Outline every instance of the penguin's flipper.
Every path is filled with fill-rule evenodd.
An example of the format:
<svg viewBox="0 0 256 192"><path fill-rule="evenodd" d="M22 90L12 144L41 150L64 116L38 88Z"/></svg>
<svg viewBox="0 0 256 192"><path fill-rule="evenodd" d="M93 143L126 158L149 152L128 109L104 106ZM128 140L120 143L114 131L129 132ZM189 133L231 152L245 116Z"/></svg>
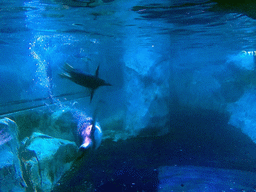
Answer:
<svg viewBox="0 0 256 192"><path fill-rule="evenodd" d="M98 66L95 73L95 77L98 77L99 71L99 66Z"/></svg>
<svg viewBox="0 0 256 192"><path fill-rule="evenodd" d="M62 74L57 74L61 77L64 78L71 79L71 76L69 74L65 73L60 73Z"/></svg>
<svg viewBox="0 0 256 192"><path fill-rule="evenodd" d="M91 103L95 90L94 89L92 90L91 91L90 101Z"/></svg>
<svg viewBox="0 0 256 192"><path fill-rule="evenodd" d="M63 69L64 71L69 73L70 72L71 72L75 70L70 64L66 63L65 64L63 67Z"/></svg>
<svg viewBox="0 0 256 192"><path fill-rule="evenodd" d="M92 118L91 125L92 125L91 132L93 143L94 145L94 135L96 127L96 120L97 112L99 111L95 110Z"/></svg>

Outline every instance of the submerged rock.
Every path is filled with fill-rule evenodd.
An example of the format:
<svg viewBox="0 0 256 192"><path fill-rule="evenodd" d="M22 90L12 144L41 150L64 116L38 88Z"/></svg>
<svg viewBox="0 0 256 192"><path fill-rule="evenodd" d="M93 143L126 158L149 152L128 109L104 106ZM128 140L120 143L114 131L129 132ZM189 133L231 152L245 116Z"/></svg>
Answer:
<svg viewBox="0 0 256 192"><path fill-rule="evenodd" d="M242 132L250 137L255 144L256 142L256 118L255 120L256 112L256 106L255 102L256 96L255 98L256 91L253 89L249 90L247 90L243 96L237 101L233 103L229 104L227 109L230 113L230 117L229 124L230 124L242 130Z"/></svg>
<svg viewBox="0 0 256 192"><path fill-rule="evenodd" d="M75 117L76 111L68 107L65 107L58 110L57 110L53 113L51 115L48 120L48 124L47 127L44 127L44 130L40 129L40 132L44 132L45 134L50 135L53 137L54 137L71 141L75 141L74 131L72 130L75 130L77 126L77 118Z"/></svg>
<svg viewBox="0 0 256 192"><path fill-rule="evenodd" d="M22 177L21 166L18 156L19 143L18 140L18 130L17 126L15 122L8 118L4 118L0 120L0 191L25 191L26 185Z"/></svg>
<svg viewBox="0 0 256 192"><path fill-rule="evenodd" d="M77 154L78 149L75 143L66 140L54 138L50 136L36 132L34 132L30 138L26 138L23 142L20 152L20 157L23 163L23 174L29 189L35 191L41 190L45 192L51 191L53 187L61 177L70 167Z"/></svg>
<svg viewBox="0 0 256 192"><path fill-rule="evenodd" d="M127 109L125 123L126 121L125 130L129 135L136 136L141 133L143 136L156 135L160 135L164 134L168 132L168 126L167 126L169 119L169 99L170 95L169 91L169 78L167 75L163 78L161 74L166 71L167 62L162 61L156 64L147 57L151 57L146 52L144 57L145 61L138 57L136 61L127 61L125 69L125 76L128 82L125 86L125 93L130 96L127 99ZM145 133L145 129L151 130ZM136 66L142 66L141 68Z"/></svg>

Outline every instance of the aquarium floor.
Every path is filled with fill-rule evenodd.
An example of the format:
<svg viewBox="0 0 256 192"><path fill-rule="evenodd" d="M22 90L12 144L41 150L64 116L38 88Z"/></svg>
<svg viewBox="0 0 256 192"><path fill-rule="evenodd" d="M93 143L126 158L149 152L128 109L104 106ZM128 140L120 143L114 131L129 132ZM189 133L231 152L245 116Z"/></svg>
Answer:
<svg viewBox="0 0 256 192"><path fill-rule="evenodd" d="M193 133L184 133L180 135L171 134L159 137L143 138L135 138L123 141L114 142L109 140L105 141L95 155L91 163L91 167L95 174L92 174L93 180L97 187L96 186L97 191L158 191L159 181L158 175L159 175L158 168L164 166L186 166L190 165L204 167L231 169L237 169L247 171L256 172L256 148L246 136L237 141L225 134L220 138L226 140L225 144L216 140L210 141L205 141L201 137L201 141L197 138L193 137Z"/></svg>
<svg viewBox="0 0 256 192"><path fill-rule="evenodd" d="M209 173L202 168L215 170L219 168L227 170L236 170L254 172L251 174L256 174L256 145L245 135L240 130L229 125L222 119L215 116L213 120L196 116L197 122L194 121L195 117L190 115L185 117L181 114L182 118L187 120L183 121L178 117L174 120L169 134L162 136L152 136L144 137L140 136L124 140L120 140L116 142L109 139L103 141L99 149L87 161L87 165L89 169L80 172L79 175L83 175L83 172L88 172L87 177L80 176L79 183L88 181L93 183L96 191L121 191L141 192L154 191L165 191L159 189L159 186L168 186L159 179L160 171L162 175L165 168L169 170L177 171L174 167L179 167L185 171L187 166L198 167L189 169L196 172ZM236 174L230 174L225 178L231 178ZM183 187L184 183L178 183L179 187ZM256 186L250 186L250 189L256 189ZM243 186L240 182L239 187ZM219 191L222 190L220 185ZM196 186L194 186L197 192Z"/></svg>

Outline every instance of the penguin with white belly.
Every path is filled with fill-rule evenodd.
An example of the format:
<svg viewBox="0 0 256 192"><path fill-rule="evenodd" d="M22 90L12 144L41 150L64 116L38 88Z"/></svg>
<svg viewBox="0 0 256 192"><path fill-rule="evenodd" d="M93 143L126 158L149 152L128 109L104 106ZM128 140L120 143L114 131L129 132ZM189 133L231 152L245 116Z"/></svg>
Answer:
<svg viewBox="0 0 256 192"><path fill-rule="evenodd" d="M95 122L94 118L88 117L84 119L79 121L77 127L77 129L75 135L77 145L80 146L79 151L78 157L80 157L84 153L89 150L95 150L100 146L102 137L102 132L99 124Z"/></svg>
<svg viewBox="0 0 256 192"><path fill-rule="evenodd" d="M99 124L94 120L95 118L80 116L78 120L77 127L74 131L75 137L75 141L78 146L80 146L78 153L71 167L59 180L55 185L52 192L67 191L79 191L82 189L79 187L83 187L83 191L86 187L87 191L93 191L93 186L91 180L90 171L90 159L93 155L95 150L100 146L102 137L102 132Z"/></svg>

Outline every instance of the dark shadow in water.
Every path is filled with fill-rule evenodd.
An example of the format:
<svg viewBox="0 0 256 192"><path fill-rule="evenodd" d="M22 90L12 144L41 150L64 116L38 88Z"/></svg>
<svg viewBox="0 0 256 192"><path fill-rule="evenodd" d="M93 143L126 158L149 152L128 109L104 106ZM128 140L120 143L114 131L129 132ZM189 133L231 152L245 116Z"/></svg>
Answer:
<svg viewBox="0 0 256 192"><path fill-rule="evenodd" d="M97 191L157 191L158 179L157 167L166 165L170 166L175 165L188 165L212 167L216 167L230 169L237 169L256 172L256 145L252 142L250 138L245 135L238 129L227 124L229 116L208 110L184 109L174 113L171 118L170 133L164 136L154 137L134 138L123 141L114 142L109 140L104 141L102 145L97 151L91 167L97 173L92 175L96 187L98 186Z"/></svg>
<svg viewBox="0 0 256 192"><path fill-rule="evenodd" d="M256 19L256 12L255 14L256 6L256 2L253 0L246 0L240 1L242 0L237 1L227 0L212 0L212 1L217 3L218 4L211 9L213 11L218 11L230 13L228 12L234 12L242 14L247 16L253 19Z"/></svg>
<svg viewBox="0 0 256 192"><path fill-rule="evenodd" d="M77 172L72 180L81 185L89 181L94 185L97 191L131 191L138 192L147 191L156 191L159 183L157 169L161 166L172 166L176 165L180 166L187 165L213 167L232 169L237 169L256 172L256 145L245 135L238 129L228 125L228 116L213 111L192 109L182 109L174 113L171 117L170 134L156 137L138 137L116 142L109 140L105 140L95 154L86 159L86 166Z"/></svg>

